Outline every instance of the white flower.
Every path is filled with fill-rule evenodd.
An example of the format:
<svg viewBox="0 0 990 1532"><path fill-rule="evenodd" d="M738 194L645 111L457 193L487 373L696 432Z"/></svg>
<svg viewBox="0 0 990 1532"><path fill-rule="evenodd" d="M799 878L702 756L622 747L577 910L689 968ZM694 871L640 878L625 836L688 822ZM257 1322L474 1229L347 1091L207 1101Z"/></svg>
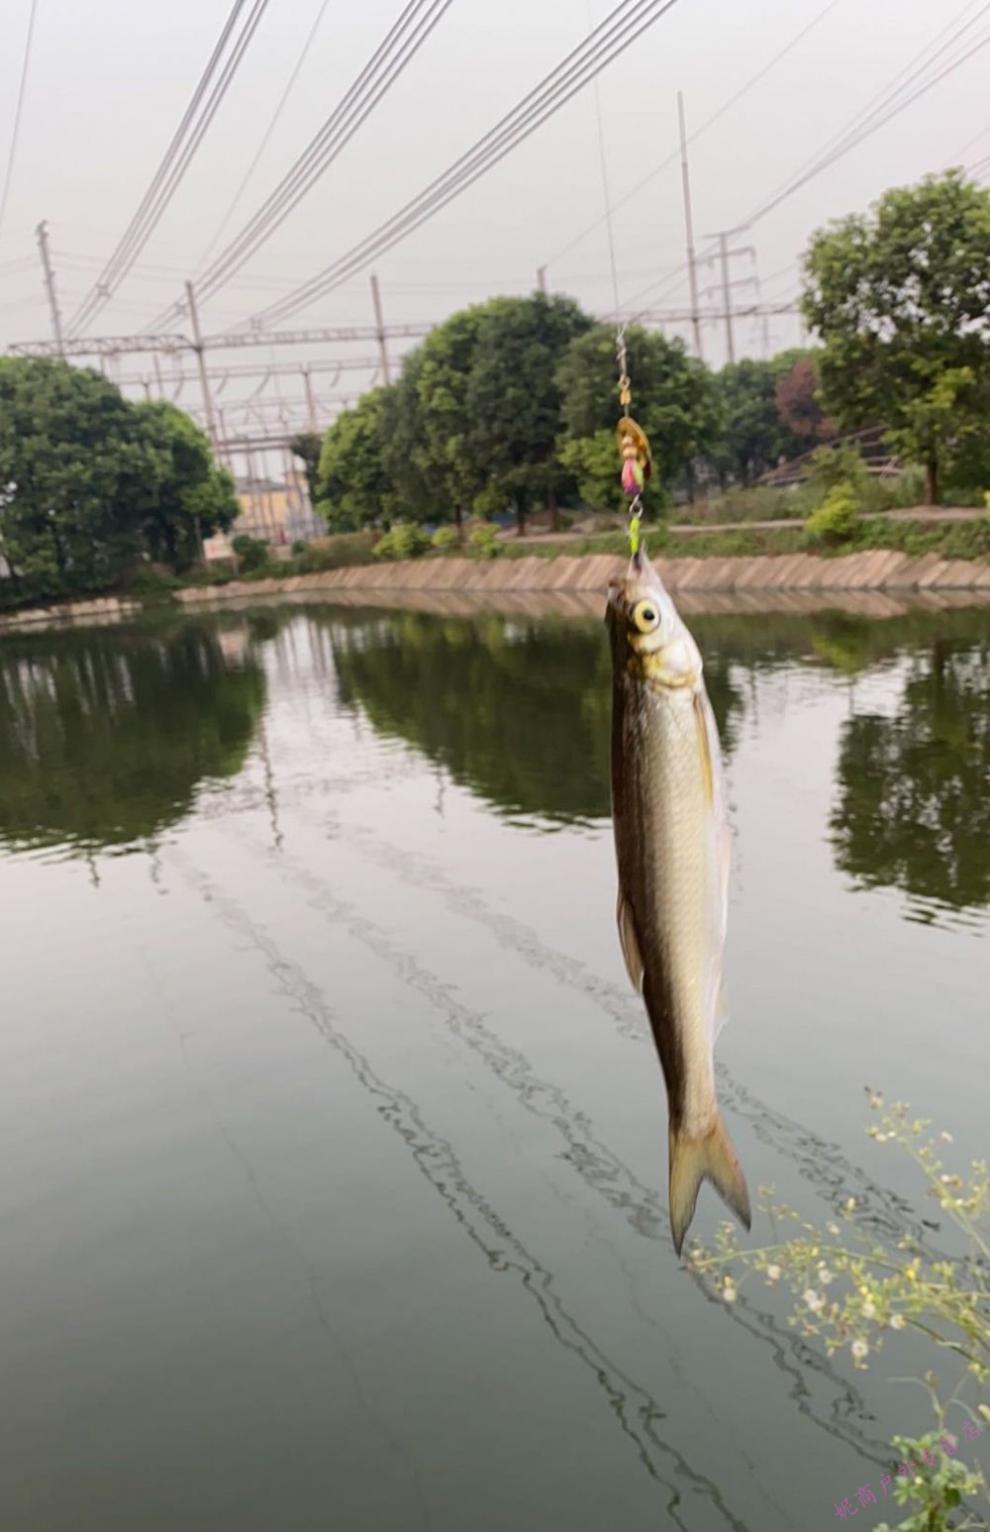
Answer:
<svg viewBox="0 0 990 1532"><path fill-rule="evenodd" d="M824 1263L818 1265L818 1276L823 1286L828 1286L835 1280L834 1275Z"/></svg>
<svg viewBox="0 0 990 1532"><path fill-rule="evenodd" d="M869 1106L873 1109L879 1109L883 1104L883 1098L881 1094L876 1092L871 1092L868 1098Z"/></svg>
<svg viewBox="0 0 990 1532"><path fill-rule="evenodd" d="M873 1319L876 1315L876 1308L872 1300L866 1300L862 1307L862 1314L868 1319Z"/></svg>
<svg viewBox="0 0 990 1532"><path fill-rule="evenodd" d="M803 1300L807 1307L814 1313L818 1313L824 1307L824 1300L814 1289L807 1289L803 1295Z"/></svg>
<svg viewBox="0 0 990 1532"><path fill-rule="evenodd" d="M828 1231L832 1236L836 1237L840 1235L840 1226L833 1222L831 1222L826 1225Z"/></svg>
<svg viewBox="0 0 990 1532"><path fill-rule="evenodd" d="M855 1197L849 1197L844 1204L846 1211L853 1211L857 1205Z"/></svg>
<svg viewBox="0 0 990 1532"><path fill-rule="evenodd" d="M954 1142L953 1137L948 1131L942 1131L940 1136L943 1141L950 1144Z"/></svg>
<svg viewBox="0 0 990 1532"><path fill-rule="evenodd" d="M737 1289L731 1280L726 1280L721 1291L721 1296L724 1302L729 1303L735 1302L737 1297Z"/></svg>
<svg viewBox="0 0 990 1532"><path fill-rule="evenodd" d="M869 1347L867 1342L861 1339L857 1339L852 1342L851 1351L853 1358L858 1362L863 1360L869 1354Z"/></svg>
<svg viewBox="0 0 990 1532"><path fill-rule="evenodd" d="M905 1322L904 1316L900 1313L896 1313L891 1316L889 1323L892 1329L896 1330L900 1330L904 1328Z"/></svg>
<svg viewBox="0 0 990 1532"><path fill-rule="evenodd" d="M767 1277L770 1282L776 1282L780 1279L781 1273L781 1269L779 1265L775 1264L769 1264L766 1269L766 1273Z"/></svg>

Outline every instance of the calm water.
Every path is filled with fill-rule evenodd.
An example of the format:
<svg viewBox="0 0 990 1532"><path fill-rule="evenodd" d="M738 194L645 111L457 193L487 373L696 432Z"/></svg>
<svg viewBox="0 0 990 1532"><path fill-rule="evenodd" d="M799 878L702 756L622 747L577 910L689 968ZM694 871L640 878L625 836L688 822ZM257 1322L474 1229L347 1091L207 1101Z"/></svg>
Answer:
<svg viewBox="0 0 990 1532"><path fill-rule="evenodd" d="M927 1365L905 1344L864 1375L797 1342L777 1294L752 1288L732 1310L709 1300L674 1258L665 1220L666 1114L659 1068L617 949L607 775L608 670L601 622L371 613L323 606L233 614L167 626L0 640L0 887L5 933L0 1072L0 1354L4 1374L0 1526L18 1531L505 1532L534 1528L781 1532L835 1524L834 1503L880 1477L890 1436L929 1425L921 1390L890 1381ZM960 1157L985 1152L990 878L990 615L959 612L888 619L694 618L728 760L735 847L729 964L733 1018L720 1039L721 1098L752 1187L769 1182L816 1221L850 1193L887 1229L918 1228L910 1173L865 1137L864 1083L908 1099L953 1130ZM721 1215L706 1190L695 1231L710 1237Z"/></svg>

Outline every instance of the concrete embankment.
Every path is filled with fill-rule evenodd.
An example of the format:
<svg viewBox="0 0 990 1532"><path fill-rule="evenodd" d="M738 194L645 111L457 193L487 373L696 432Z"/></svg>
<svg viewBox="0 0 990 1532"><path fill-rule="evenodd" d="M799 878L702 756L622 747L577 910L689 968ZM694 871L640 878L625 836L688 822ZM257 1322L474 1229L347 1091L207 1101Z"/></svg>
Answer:
<svg viewBox="0 0 990 1532"><path fill-rule="evenodd" d="M990 562L948 559L931 554L913 558L899 551L878 549L830 559L804 554L746 557L681 558L656 562L683 611L812 610L834 607L882 617L906 605L946 606L990 601ZM265 598L301 599L308 595L352 605L412 607L422 610L526 610L536 603L561 611L594 610L604 595L610 578L626 567L624 558L605 555L543 557L533 556L485 561L457 558L361 565L309 574L189 588L176 592L178 603L189 609L236 602L243 605ZM141 612L141 603L128 598L108 597L27 610L0 617L0 633L51 627L120 621Z"/></svg>
<svg viewBox="0 0 990 1532"><path fill-rule="evenodd" d="M139 614L143 608L141 602L131 598L108 596L31 608L0 615L0 633L64 626L80 623L88 625L111 624Z"/></svg>
<svg viewBox="0 0 990 1532"><path fill-rule="evenodd" d="M562 557L551 559L535 556L486 562L455 558L359 566L285 578L231 583L225 586L191 588L177 593L186 606L221 600L310 592L353 598L364 596L376 606L392 599L398 604L412 592L484 597L544 592L604 593L610 578L626 567L624 558L606 555L590 555L582 558ZM946 560L932 554L913 559L902 552L880 549L829 559L804 554L724 558L686 558L656 561L671 592L694 595L729 593L757 597L771 593L812 593L820 596L849 592L947 592L990 596L990 563L964 560Z"/></svg>

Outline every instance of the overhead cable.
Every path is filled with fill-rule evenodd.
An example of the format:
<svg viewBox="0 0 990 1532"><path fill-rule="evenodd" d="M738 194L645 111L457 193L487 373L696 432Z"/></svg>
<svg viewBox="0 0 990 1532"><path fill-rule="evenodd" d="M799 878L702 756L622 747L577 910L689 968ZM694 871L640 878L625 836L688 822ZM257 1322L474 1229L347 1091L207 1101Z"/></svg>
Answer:
<svg viewBox="0 0 990 1532"><path fill-rule="evenodd" d="M0 233L2 229L15 163L22 115L30 64L38 0L31 0L15 110L2 190L0 194Z"/></svg>
<svg viewBox="0 0 990 1532"><path fill-rule="evenodd" d="M313 303L408 236L502 160L549 119L674 6L678 0L622 0L604 20L482 138L400 210L355 247L298 288L248 321L254 328L280 320Z"/></svg>
<svg viewBox="0 0 990 1532"><path fill-rule="evenodd" d="M87 326L120 285L154 231L172 199L228 91L270 0L254 0L239 32L235 29L248 0L235 0L192 97L149 186L122 237L68 328L74 334Z"/></svg>
<svg viewBox="0 0 990 1532"><path fill-rule="evenodd" d="M411 0L317 134L241 231L196 279L196 295L202 302L220 290L269 239L297 205L309 193L418 52L450 6L453 0ZM148 328L156 329L182 313L181 303L159 314Z"/></svg>

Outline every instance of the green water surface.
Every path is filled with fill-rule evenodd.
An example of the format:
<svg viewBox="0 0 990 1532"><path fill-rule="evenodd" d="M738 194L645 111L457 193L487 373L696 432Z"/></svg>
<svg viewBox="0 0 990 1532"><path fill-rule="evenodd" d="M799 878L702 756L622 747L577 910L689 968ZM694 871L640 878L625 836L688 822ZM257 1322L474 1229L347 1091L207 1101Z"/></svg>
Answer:
<svg viewBox="0 0 990 1532"><path fill-rule="evenodd" d="M928 1427L922 1390L893 1382L928 1365L906 1338L863 1374L796 1337L781 1294L748 1286L731 1309L710 1298L676 1260L666 1227L666 1104L652 1044L617 951L608 777L609 658L600 621L375 613L315 604L136 627L0 638L0 890L4 1023L0 1030L0 1354L3 1364L0 1527L17 1532L513 1532L524 1529L790 1532L833 1525L836 1505L888 1469L891 1435ZM951 1128L960 1160L987 1152L990 847L990 614L961 610L870 621L844 616L694 618L727 760L734 849L728 963L732 1020L719 1040L720 1096L752 1189L769 1182L812 1220L855 1195L865 1226L946 1241L907 1167L867 1138L863 1085L882 1088ZM705 1190L694 1231L710 1239L722 1213ZM883 1519L883 1503L858 1511L860 1529Z"/></svg>

